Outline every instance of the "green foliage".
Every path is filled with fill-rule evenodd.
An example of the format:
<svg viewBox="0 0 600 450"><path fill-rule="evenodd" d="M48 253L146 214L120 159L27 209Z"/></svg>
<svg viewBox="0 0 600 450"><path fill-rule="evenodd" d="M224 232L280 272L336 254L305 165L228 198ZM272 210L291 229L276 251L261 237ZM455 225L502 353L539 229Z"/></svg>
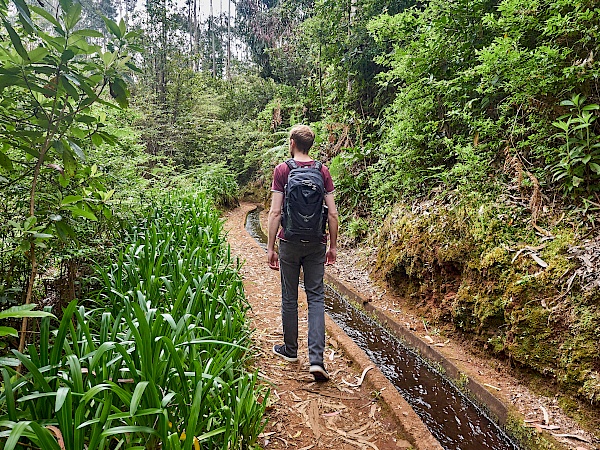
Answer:
<svg viewBox="0 0 600 450"><path fill-rule="evenodd" d="M245 183L253 177L256 164L255 153L263 134L248 122L247 116L256 114L256 109L264 107L262 94L270 99L268 83L258 84L251 93L257 97L251 97L246 91L245 102L238 111L236 104L240 99L242 89L255 84L237 78L230 83L213 79L204 74L188 74L189 85L183 94L177 96L170 90L165 104L161 105L151 101L141 94L134 100L141 114L136 124L141 130L147 152L162 161L169 161L178 167L180 171L192 170L210 164L225 164L236 176L237 181ZM261 91L263 84L267 92Z"/></svg>
<svg viewBox="0 0 600 450"><path fill-rule="evenodd" d="M182 189L191 194L198 193L202 193L212 201L213 205L219 208L231 208L238 205L238 196L239 188L235 174L225 166L225 163L209 164L202 167L191 170L170 179L168 183L173 183L180 189Z"/></svg>
<svg viewBox="0 0 600 450"><path fill-rule="evenodd" d="M116 107L108 100L111 96L118 105L126 106L129 92L125 80L130 69L129 42L135 35L126 32L124 23L106 22L113 36L106 38L106 48L90 43L90 38L104 38L101 32L80 28L81 5L64 0L54 15L37 6L14 1L19 17L15 23L9 22L5 3L0 8L5 33L0 39L0 59L2 66L0 73L0 185L7 202L7 226L2 227L2 233L11 237L2 246L2 263L14 267L15 261L26 258L31 272L25 298L26 304L31 300L34 281L39 267L44 268L53 252L76 241L80 230L76 227L83 222L97 223L110 221L113 214L107 205L114 192L107 188L96 165L87 165L86 149L106 143L115 144L114 138L104 130L105 115L96 113L92 106L99 104ZM1 276L8 285L17 284L19 276L10 269ZM87 231L94 226L84 224L82 228Z"/></svg>
<svg viewBox="0 0 600 450"><path fill-rule="evenodd" d="M16 359L27 369L23 376L8 367L3 368L4 390L0 398L4 415L0 420L1 436L7 438L5 448L13 448L17 441L42 449L59 448L58 441L62 439L64 449L105 448L191 449L197 442L204 448L252 448L264 426L263 416L265 402L257 403L257 375L246 373L250 332L243 319L248 308L236 264L225 245L221 220L205 199L175 196L170 202L150 210L146 220L130 229L125 239L127 244L110 267L98 267L98 276L102 282L98 304L92 309L71 302L56 326L48 317L42 319L40 343L24 354L14 351ZM50 433L47 428L53 426L58 432Z"/></svg>
<svg viewBox="0 0 600 450"><path fill-rule="evenodd" d="M571 113L560 117L552 124L562 131L561 136L564 140L564 145L560 147L560 160L552 169L555 181L561 181L562 189L568 193L589 196L599 189L598 182L600 178L600 138L594 131L593 124L596 118L592 112L600 109L600 105L596 104L585 105L585 98L577 94L570 100L561 101L561 106L567 106L571 109Z"/></svg>
<svg viewBox="0 0 600 450"><path fill-rule="evenodd" d="M37 306L34 304L27 305L21 305L12 307L6 310L0 311L0 319L11 319L27 317L54 317L52 314L44 311L32 311ZM10 335L14 337L18 336L17 330L11 327L0 326L0 337L5 337L3 336Z"/></svg>

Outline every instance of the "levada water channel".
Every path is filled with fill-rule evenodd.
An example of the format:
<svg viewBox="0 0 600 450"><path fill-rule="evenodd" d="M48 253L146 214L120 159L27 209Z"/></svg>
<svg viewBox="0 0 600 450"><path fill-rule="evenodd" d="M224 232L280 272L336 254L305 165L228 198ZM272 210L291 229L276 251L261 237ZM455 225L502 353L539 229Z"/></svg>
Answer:
<svg viewBox="0 0 600 450"><path fill-rule="evenodd" d="M517 446L512 442L505 432L455 386L431 366L380 325L353 306L331 287L327 285L325 303L327 313L370 358L397 389L419 416L445 450L518 450ZM266 238L260 226L259 210L257 209L248 214L246 221L246 230L266 250Z"/></svg>

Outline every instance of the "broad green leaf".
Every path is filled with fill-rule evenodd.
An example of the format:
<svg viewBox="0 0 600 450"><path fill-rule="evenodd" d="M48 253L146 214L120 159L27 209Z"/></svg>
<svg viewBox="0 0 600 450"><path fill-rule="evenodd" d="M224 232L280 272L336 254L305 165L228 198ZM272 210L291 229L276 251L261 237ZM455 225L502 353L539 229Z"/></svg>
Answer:
<svg viewBox="0 0 600 450"><path fill-rule="evenodd" d="M18 332L15 328L3 326L0 326L0 337L9 336L17 337L19 336Z"/></svg>
<svg viewBox="0 0 600 450"><path fill-rule="evenodd" d="M108 51L101 54L101 57L107 69L113 62L114 62L117 56L117 52L112 52Z"/></svg>
<svg viewBox="0 0 600 450"><path fill-rule="evenodd" d="M5 443L4 450L13 450L17 445L20 438L25 431L29 426L30 422L28 420L24 422L19 422L15 424L10 433L9 437Z"/></svg>
<svg viewBox="0 0 600 450"><path fill-rule="evenodd" d="M70 388L66 387L61 387L57 390L56 394L55 407L54 411L57 412L62 408L66 399L67 395L71 394L70 393Z"/></svg>
<svg viewBox="0 0 600 450"><path fill-rule="evenodd" d="M83 200L83 197L80 195L70 195L65 197L64 197L62 201L61 202L61 206L63 206L71 204L76 203Z"/></svg>
<svg viewBox="0 0 600 450"><path fill-rule="evenodd" d="M120 107L124 108L128 106L128 100L129 92L126 85L124 81L120 79L115 79L109 83L110 93L112 97L116 100Z"/></svg>
<svg viewBox="0 0 600 450"><path fill-rule="evenodd" d="M31 62L36 63L44 59L48 54L49 53L47 49L43 47L37 47L29 52L28 54Z"/></svg>
<svg viewBox="0 0 600 450"><path fill-rule="evenodd" d="M587 111L596 110L600 109L600 105L596 104L589 104L591 105L587 105L582 108L582 111Z"/></svg>
<svg viewBox="0 0 600 450"><path fill-rule="evenodd" d="M75 53L72 49L68 48L64 50L61 55L61 61L64 63L66 63L75 57Z"/></svg>
<svg viewBox="0 0 600 450"><path fill-rule="evenodd" d="M572 183L574 187L578 187L581 183L583 181L585 181L581 178L576 176L573 176L572 179Z"/></svg>
<svg viewBox="0 0 600 450"><path fill-rule="evenodd" d="M6 405L8 416L11 421L17 421L17 414L15 401L12 382L8 372L5 367L2 367L2 374L4 382L4 392L5 400L4 404Z"/></svg>
<svg viewBox="0 0 600 450"><path fill-rule="evenodd" d="M96 216L91 212L77 207L71 207L70 209L74 217L83 217L90 220L94 221L98 220Z"/></svg>
<svg viewBox="0 0 600 450"><path fill-rule="evenodd" d="M214 430L212 430L197 437L198 441L202 442L203 441L217 435L225 432L227 427L223 426Z"/></svg>
<svg viewBox="0 0 600 450"><path fill-rule="evenodd" d="M69 184L70 178L64 176L64 174L60 174L58 178L59 184L64 188L66 188Z"/></svg>
<svg viewBox="0 0 600 450"><path fill-rule="evenodd" d="M77 164L70 150L65 147L63 153L63 165L65 176L69 178L74 176L76 172Z"/></svg>
<svg viewBox="0 0 600 450"><path fill-rule="evenodd" d="M116 37L119 39L121 39L123 35L122 36L121 31L118 25L112 20L104 16L102 16L102 18L106 25L108 30Z"/></svg>
<svg viewBox="0 0 600 450"><path fill-rule="evenodd" d="M64 221L57 221L59 222L55 222L55 226L57 233L59 237L62 241L67 241L70 236L72 239L76 239L76 235L73 229Z"/></svg>
<svg viewBox="0 0 600 450"><path fill-rule="evenodd" d="M82 29L76 31L72 33L72 35L85 37L100 38L104 38L104 34L96 30L90 29Z"/></svg>
<svg viewBox="0 0 600 450"><path fill-rule="evenodd" d="M600 165L596 163L590 163L589 165L591 170L595 173L598 174L600 174Z"/></svg>
<svg viewBox="0 0 600 450"><path fill-rule="evenodd" d="M65 34L60 23L55 17L43 8L41 8L38 6L33 5L29 5L29 9L37 14L41 16L53 25L56 29L61 31L62 33L60 34Z"/></svg>
<svg viewBox="0 0 600 450"><path fill-rule="evenodd" d="M29 216L24 222L23 228L26 232L27 231L34 227L37 222L37 217L35 216Z"/></svg>
<svg viewBox="0 0 600 450"><path fill-rule="evenodd" d="M17 358L0 357L0 366L3 366L16 367L20 365L20 361Z"/></svg>
<svg viewBox="0 0 600 450"><path fill-rule="evenodd" d="M125 35L126 33L126 25L123 19L122 17L118 25L121 37Z"/></svg>
<svg viewBox="0 0 600 450"><path fill-rule="evenodd" d="M65 148L64 143L60 140L56 140L52 142L52 148L54 148L60 156L62 156L65 150Z"/></svg>
<svg viewBox="0 0 600 450"><path fill-rule="evenodd" d="M143 73L143 71L135 65L132 63L129 62L125 64L125 66L134 71L138 73Z"/></svg>
<svg viewBox="0 0 600 450"><path fill-rule="evenodd" d="M63 13L67 13L73 6L73 0L59 0L59 3Z"/></svg>
<svg viewBox="0 0 600 450"><path fill-rule="evenodd" d="M8 171L12 171L14 167L11 160L4 152L0 151L0 166L1 166Z"/></svg>
<svg viewBox="0 0 600 450"><path fill-rule="evenodd" d="M65 12L67 12L65 20L65 24L68 29L73 29L81 19L81 14L82 8L80 3L75 3Z"/></svg>
<svg viewBox="0 0 600 450"><path fill-rule="evenodd" d="M16 8L20 16L21 22L29 25L30 29L34 29L35 25L31 19L31 14L29 9L27 5L24 0L12 0L12 1Z"/></svg>
<svg viewBox="0 0 600 450"><path fill-rule="evenodd" d="M0 311L0 319L12 318L35 317L55 317L54 315L48 312L44 311L32 311L38 305L34 304L29 304L27 305L22 305L14 306L6 310Z"/></svg>
<svg viewBox="0 0 600 450"><path fill-rule="evenodd" d="M50 431L36 422L31 422L30 427L37 437L41 448L45 450L61 450L61 448Z"/></svg>
<svg viewBox="0 0 600 450"><path fill-rule="evenodd" d="M69 145L76 155L81 161L85 163L86 159L84 151L73 141L72 140L68 140Z"/></svg>
<svg viewBox="0 0 600 450"><path fill-rule="evenodd" d="M93 133L91 136L92 143L96 146L98 146L102 145L104 141L101 136L97 133Z"/></svg>
<svg viewBox="0 0 600 450"><path fill-rule="evenodd" d="M98 120L97 119L96 117L84 114L80 114L75 117L75 120L81 123L84 123L89 125L94 123Z"/></svg>
<svg viewBox="0 0 600 450"><path fill-rule="evenodd" d="M119 427L110 428L102 432L102 437L107 437L127 433L141 433L153 435L157 435L157 432L152 428L141 426L117 426Z"/></svg>
<svg viewBox="0 0 600 450"><path fill-rule="evenodd" d="M137 384L133 393L131 402L130 407L130 415L132 418L135 414L138 408L143 395L144 391L148 385L148 381L144 381Z"/></svg>
<svg viewBox="0 0 600 450"><path fill-rule="evenodd" d="M19 36L9 23L5 20L3 20L4 25L9 35L11 41L17 52L25 61L29 61L29 57L24 47Z"/></svg>
<svg viewBox="0 0 600 450"><path fill-rule="evenodd" d="M54 237L54 235L46 233L33 233L32 236L33 238L38 239L43 239L41 240L49 239Z"/></svg>

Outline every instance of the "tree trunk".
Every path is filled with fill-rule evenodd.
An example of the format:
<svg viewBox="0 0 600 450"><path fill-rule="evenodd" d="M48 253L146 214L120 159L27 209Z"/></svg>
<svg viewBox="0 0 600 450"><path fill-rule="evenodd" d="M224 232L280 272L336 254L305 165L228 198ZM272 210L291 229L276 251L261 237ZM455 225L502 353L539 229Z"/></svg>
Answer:
<svg viewBox="0 0 600 450"><path fill-rule="evenodd" d="M212 74L216 79L216 67L215 34L214 27L213 4L213 0L210 0L210 6L209 29L209 33L211 37L212 45L212 56L211 54L212 62Z"/></svg>
<svg viewBox="0 0 600 450"><path fill-rule="evenodd" d="M30 217L35 216L35 198L38 180L41 168L50 144L50 137L47 136L43 147L39 155L34 171L31 189L30 190L30 198L29 213ZM35 251L35 242L31 242L31 246L29 250L29 255L31 266L31 272L27 288L25 302L26 305L30 304L32 300L35 281L37 274L37 261ZM22 323L18 351L22 354L26 343L27 327L28 322L27 317L23 317ZM21 366L20 364L18 369L20 372Z"/></svg>
<svg viewBox="0 0 600 450"><path fill-rule="evenodd" d="M228 5L227 28L227 46L226 75L228 80L232 79L231 78L230 68L231 60L231 29L230 25L231 17L231 0L228 0Z"/></svg>

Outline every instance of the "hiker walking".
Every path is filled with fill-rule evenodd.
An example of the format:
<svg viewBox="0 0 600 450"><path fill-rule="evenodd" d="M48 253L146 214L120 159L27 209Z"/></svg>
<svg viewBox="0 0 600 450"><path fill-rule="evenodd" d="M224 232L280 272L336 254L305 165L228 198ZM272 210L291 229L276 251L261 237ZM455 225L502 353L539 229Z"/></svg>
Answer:
<svg viewBox="0 0 600 450"><path fill-rule="evenodd" d="M324 290L324 264L334 264L337 253L338 215L333 196L334 186L329 170L319 162L312 159L308 154L315 137L314 132L307 125L296 125L291 129L289 139L290 159L274 168L271 206L268 218L268 262L270 269L280 270L282 291L282 319L284 343L273 347L274 353L287 361L294 362L298 360L298 292L300 269L302 267L308 304L308 345L310 372L318 382L330 379L323 360L325 345ZM275 239L279 237L279 256L275 250ZM329 228L329 250L327 246L326 224Z"/></svg>

